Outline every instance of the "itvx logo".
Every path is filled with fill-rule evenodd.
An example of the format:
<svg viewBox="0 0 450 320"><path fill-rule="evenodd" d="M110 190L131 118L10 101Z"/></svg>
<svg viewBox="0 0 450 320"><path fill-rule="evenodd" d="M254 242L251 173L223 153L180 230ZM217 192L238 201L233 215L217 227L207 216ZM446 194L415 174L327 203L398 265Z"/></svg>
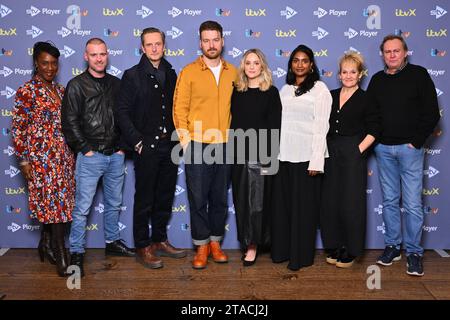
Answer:
<svg viewBox="0 0 450 320"><path fill-rule="evenodd" d="M275 36L278 37L284 38L287 37L296 37L296 29L290 29L286 31L280 30L281 29L276 29L275 32Z"/></svg>
<svg viewBox="0 0 450 320"><path fill-rule="evenodd" d="M447 29L441 29L438 31L434 30L430 28L426 30L426 36L429 37L447 37Z"/></svg>

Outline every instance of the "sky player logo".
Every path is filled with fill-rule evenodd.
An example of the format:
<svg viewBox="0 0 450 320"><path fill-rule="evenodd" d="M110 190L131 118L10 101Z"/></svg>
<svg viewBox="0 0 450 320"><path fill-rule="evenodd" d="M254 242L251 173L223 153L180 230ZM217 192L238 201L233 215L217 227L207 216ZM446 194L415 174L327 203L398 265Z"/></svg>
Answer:
<svg viewBox="0 0 450 320"><path fill-rule="evenodd" d="M355 30L351 28L349 28L348 31L344 32L344 35L350 39L351 39L357 36L358 34L359 33Z"/></svg>
<svg viewBox="0 0 450 320"><path fill-rule="evenodd" d="M312 34L313 37L317 37L318 40L320 40L326 37L329 33L329 32L324 29L320 27L319 28L318 26L317 31L313 31Z"/></svg>
<svg viewBox="0 0 450 320"><path fill-rule="evenodd" d="M286 6L286 10L281 10L280 13L281 16L285 16L287 20L291 18L297 14L298 12L296 11L292 8L288 6Z"/></svg>
<svg viewBox="0 0 450 320"><path fill-rule="evenodd" d="M168 15L170 15L174 18L178 16L182 13L182 11L175 7L172 7L172 9L168 11Z"/></svg>
<svg viewBox="0 0 450 320"><path fill-rule="evenodd" d="M64 38L71 34L71 30L68 29L64 27L62 27L60 31L59 29L57 32L58 35L61 35L62 38Z"/></svg>
<svg viewBox="0 0 450 320"><path fill-rule="evenodd" d="M317 10L313 12L313 15L317 16L319 19L323 17L328 14L328 12L322 8L320 7L319 6Z"/></svg>
<svg viewBox="0 0 450 320"><path fill-rule="evenodd" d="M12 11L11 9L2 4L0 6L0 14L1 18L3 18L10 14Z"/></svg>
<svg viewBox="0 0 450 320"><path fill-rule="evenodd" d="M446 10L438 6L437 5L435 9L430 11L430 15L435 16L436 16L436 19L438 19L445 15L447 12Z"/></svg>
<svg viewBox="0 0 450 320"><path fill-rule="evenodd" d="M33 25L32 24L32 28L30 30L26 30L26 34L29 35L31 35L33 39L39 36L43 33L43 31L37 27Z"/></svg>
<svg viewBox="0 0 450 320"><path fill-rule="evenodd" d="M3 75L4 79L5 78L12 74L14 72L11 69L5 66L3 66L3 70L0 70L0 75Z"/></svg>
<svg viewBox="0 0 450 320"><path fill-rule="evenodd" d="M167 35L172 37L172 39L176 39L177 38L183 34L183 31L173 26L172 25L171 30L166 31L166 33Z"/></svg>
<svg viewBox="0 0 450 320"><path fill-rule="evenodd" d="M17 224L13 222L10 226L7 227L7 231L8 230L14 233L15 232L21 229L21 227Z"/></svg>
<svg viewBox="0 0 450 320"><path fill-rule="evenodd" d="M28 14L32 17L33 17L39 14L41 11L37 8L33 6L31 6L29 10L28 8L26 11L26 14Z"/></svg>
<svg viewBox="0 0 450 320"><path fill-rule="evenodd" d="M153 11L150 9L142 5L141 8L141 9L136 10L136 15L141 16L143 20L145 18L146 18L152 14L153 14Z"/></svg>

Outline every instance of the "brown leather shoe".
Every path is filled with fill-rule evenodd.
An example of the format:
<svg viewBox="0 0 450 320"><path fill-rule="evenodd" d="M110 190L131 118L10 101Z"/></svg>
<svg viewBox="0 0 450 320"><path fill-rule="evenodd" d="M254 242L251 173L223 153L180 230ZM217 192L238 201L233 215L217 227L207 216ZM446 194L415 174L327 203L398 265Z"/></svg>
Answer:
<svg viewBox="0 0 450 320"><path fill-rule="evenodd" d="M137 262L141 263L144 267L153 269L162 268L163 264L161 260L159 259L153 254L151 246L148 246L144 248L137 248L136 251L136 258Z"/></svg>
<svg viewBox="0 0 450 320"><path fill-rule="evenodd" d="M193 259L192 266L195 269L202 269L206 268L207 263L210 250L209 244L204 244L206 245L201 245L197 247L197 252Z"/></svg>
<svg viewBox="0 0 450 320"><path fill-rule="evenodd" d="M166 240L165 242L161 242L153 243L151 246L154 255L158 257L162 256L174 258L182 258L186 256L187 255L186 251L179 249L178 249L174 247Z"/></svg>
<svg viewBox="0 0 450 320"><path fill-rule="evenodd" d="M211 241L209 245L210 245L210 249L212 257L213 257L213 261L219 263L224 263L228 262L228 258L226 254L222 251L220 247L220 243L217 241Z"/></svg>

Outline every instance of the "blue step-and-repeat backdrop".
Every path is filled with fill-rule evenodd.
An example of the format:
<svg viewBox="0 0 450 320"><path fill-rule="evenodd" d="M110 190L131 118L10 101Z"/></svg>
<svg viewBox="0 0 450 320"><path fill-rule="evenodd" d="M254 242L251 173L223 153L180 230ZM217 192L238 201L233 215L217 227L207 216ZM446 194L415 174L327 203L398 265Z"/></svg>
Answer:
<svg viewBox="0 0 450 320"><path fill-rule="evenodd" d="M1 130L0 143L1 176L0 183L0 247L35 247L39 238L39 224L28 217L26 184L19 171L10 136L11 113L16 89L32 76L32 46L37 41L52 40L61 51L58 81L65 86L71 78L86 70L83 55L85 43L90 37L102 37L108 44L110 61L108 72L120 78L125 70L138 62L141 54L139 37L142 30L150 26L158 27L166 33L166 57L178 71L199 55L198 27L204 20L215 20L223 25L225 38L224 58L237 66L245 50L258 47L266 54L277 87L284 85L288 58L292 50L301 42L314 50L323 81L332 89L337 88L337 60L344 52L351 49L361 52L366 59L367 67L362 88L366 87L371 76L383 67L378 45L386 34L394 33L404 36L410 48L409 60L427 68L436 86L442 117L439 126L426 144L423 197L426 216L423 232L425 248L450 248L450 206L448 189L449 163L444 159L449 146L445 108L449 104L448 91L449 77L446 68L450 66L447 54L448 44L447 33L450 26L450 2L442 0L424 1L373 0L336 0L231 1L133 0L125 1L103 0L96 1L78 0L42 1L24 0L20 1L0 0L0 126ZM368 200L367 248L382 248L384 228L381 214L383 210L375 158L369 160L367 196ZM169 227L169 238L177 247L191 247L189 210L183 166L180 166L172 217ZM134 173L132 161L128 161L123 203L120 221L121 237L132 246L132 214L134 187ZM102 195L100 191L94 202L87 227L88 247L103 247ZM228 218L224 243L224 248L239 248L236 236L235 218L230 191Z"/></svg>

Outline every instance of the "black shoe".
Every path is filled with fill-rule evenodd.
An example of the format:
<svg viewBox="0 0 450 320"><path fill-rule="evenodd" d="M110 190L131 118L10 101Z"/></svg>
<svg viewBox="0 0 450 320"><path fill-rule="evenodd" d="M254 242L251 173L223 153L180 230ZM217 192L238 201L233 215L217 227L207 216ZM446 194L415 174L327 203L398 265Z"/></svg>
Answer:
<svg viewBox="0 0 450 320"><path fill-rule="evenodd" d="M382 255L378 257L377 262L377 263L381 265L388 266L392 265L393 261L397 261L401 260L401 251L391 244L390 246L386 246Z"/></svg>
<svg viewBox="0 0 450 320"><path fill-rule="evenodd" d="M411 254L407 256L407 274L415 276L423 276L424 274L422 261L422 257L420 255L416 254Z"/></svg>
<svg viewBox="0 0 450 320"><path fill-rule="evenodd" d="M350 268L353 264L356 257L349 254L347 250L345 250L338 258L337 262L336 263L336 267L343 268Z"/></svg>
<svg viewBox="0 0 450 320"><path fill-rule="evenodd" d="M250 261L249 260L245 260L245 256L244 259L242 260L243 262L243 266L246 267L253 266L251 265L255 264L256 261L258 256L258 252L257 250L254 260Z"/></svg>
<svg viewBox="0 0 450 320"><path fill-rule="evenodd" d="M135 250L133 249L128 248L121 240L116 240L116 241L109 243L106 244L105 249L105 255L108 256L119 256L134 257L135 255Z"/></svg>
<svg viewBox="0 0 450 320"><path fill-rule="evenodd" d="M335 265L339 259L340 251L339 249L332 249L334 250L330 250L331 253L328 254L326 258L326 262L330 264Z"/></svg>
<svg viewBox="0 0 450 320"><path fill-rule="evenodd" d="M70 264L71 266L73 265L78 267L80 271L80 276L83 277L84 277L84 270L83 266L84 254L80 253L75 253L71 254Z"/></svg>

